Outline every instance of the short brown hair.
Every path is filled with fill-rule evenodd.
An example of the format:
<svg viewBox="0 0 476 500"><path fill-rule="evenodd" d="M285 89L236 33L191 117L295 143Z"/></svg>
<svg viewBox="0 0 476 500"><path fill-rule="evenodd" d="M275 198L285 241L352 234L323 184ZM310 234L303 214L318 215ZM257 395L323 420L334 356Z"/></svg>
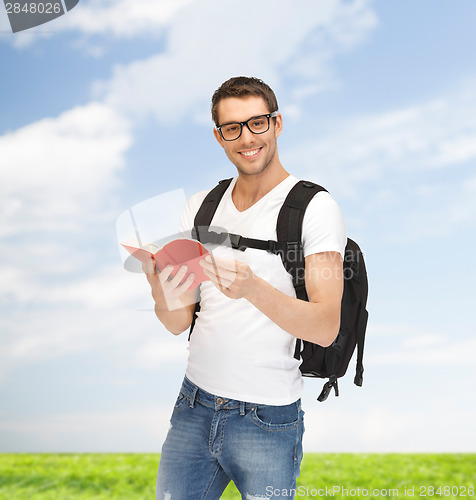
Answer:
<svg viewBox="0 0 476 500"><path fill-rule="evenodd" d="M211 108L212 118L215 124L218 125L218 105L221 99L232 97L259 96L263 98L267 106L270 113L278 110L278 105L276 97L272 89L264 82L260 79L253 77L248 77L241 76L231 78L222 84L214 93L212 97L212 106Z"/></svg>

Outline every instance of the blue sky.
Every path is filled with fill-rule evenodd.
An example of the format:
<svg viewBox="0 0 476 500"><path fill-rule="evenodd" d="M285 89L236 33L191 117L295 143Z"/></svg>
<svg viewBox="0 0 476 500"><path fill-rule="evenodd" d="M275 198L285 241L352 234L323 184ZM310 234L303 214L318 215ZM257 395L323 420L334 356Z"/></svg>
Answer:
<svg viewBox="0 0 476 500"><path fill-rule="evenodd" d="M159 451L186 362L186 339L167 334L152 313L152 303L145 277L123 270L114 231L117 217L130 206L156 195L182 188L187 196L236 173L213 138L209 109L211 93L228 77L241 74L262 77L276 92L286 127L277 144L286 170L325 185L342 208L349 233L365 251L370 283L369 323L363 388L352 387L353 365L341 386L341 396L317 404L321 381L305 380L306 451L475 451L476 436L474 291L475 267L472 261L476 215L476 69L474 54L476 3L464 0L455 8L445 1L314 0L241 2L239 7L214 0L115 0L81 0L75 9L48 24L24 33L10 34L6 13L0 5L1 106L0 111L0 451ZM158 228L164 223L172 214L157 215Z"/></svg>

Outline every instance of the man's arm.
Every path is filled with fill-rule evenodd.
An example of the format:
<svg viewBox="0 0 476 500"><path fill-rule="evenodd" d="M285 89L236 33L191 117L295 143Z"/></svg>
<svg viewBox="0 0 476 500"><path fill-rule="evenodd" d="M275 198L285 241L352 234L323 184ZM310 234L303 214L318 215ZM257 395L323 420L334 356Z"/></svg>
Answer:
<svg viewBox="0 0 476 500"><path fill-rule="evenodd" d="M315 343L325 347L329 346L337 336L340 324L340 313L343 288L343 264L341 255L337 252L324 252L308 256L305 260L305 279L309 302L303 301L287 295L281 292L262 279L256 276L247 265L238 261L232 261L214 258L215 268L207 259L200 261L205 271L215 285L229 298L245 298L280 327L295 337Z"/></svg>
<svg viewBox="0 0 476 500"><path fill-rule="evenodd" d="M168 265L159 273L157 270L154 259L152 257L150 261L142 266L144 272L151 287L151 291L155 304L155 313L166 329L175 335L178 335L189 328L192 322L195 304L198 299L198 287L194 290L187 290L192 284L194 277L192 272L182 284L179 284L186 275L187 271L187 266L182 266L174 277L170 278L173 267Z"/></svg>

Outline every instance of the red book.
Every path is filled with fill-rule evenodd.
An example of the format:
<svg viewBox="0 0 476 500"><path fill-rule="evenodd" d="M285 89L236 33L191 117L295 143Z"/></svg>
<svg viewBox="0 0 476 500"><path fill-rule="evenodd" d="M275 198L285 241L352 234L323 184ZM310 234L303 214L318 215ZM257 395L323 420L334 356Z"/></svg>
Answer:
<svg viewBox="0 0 476 500"><path fill-rule="evenodd" d="M199 262L210 253L199 241L191 239L182 238L168 242L162 248L155 244L149 243L141 246L135 240L127 240L121 244L131 255L143 263L148 262L151 257L155 260L157 268L160 272L168 265L173 265L173 270L171 276L175 275L182 265L186 265L189 268L187 274L182 281L183 282L190 273L194 273L195 277L190 289L195 289L201 282L209 280Z"/></svg>

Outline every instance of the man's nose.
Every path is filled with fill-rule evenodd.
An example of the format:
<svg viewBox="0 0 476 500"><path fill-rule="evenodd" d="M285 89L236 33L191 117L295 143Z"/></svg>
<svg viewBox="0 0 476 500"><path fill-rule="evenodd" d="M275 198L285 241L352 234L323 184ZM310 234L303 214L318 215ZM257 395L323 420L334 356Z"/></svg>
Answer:
<svg viewBox="0 0 476 500"><path fill-rule="evenodd" d="M254 143L255 139L255 134L252 133L247 126L248 125L244 125L242 129L242 133L240 139L241 139L243 143Z"/></svg>

